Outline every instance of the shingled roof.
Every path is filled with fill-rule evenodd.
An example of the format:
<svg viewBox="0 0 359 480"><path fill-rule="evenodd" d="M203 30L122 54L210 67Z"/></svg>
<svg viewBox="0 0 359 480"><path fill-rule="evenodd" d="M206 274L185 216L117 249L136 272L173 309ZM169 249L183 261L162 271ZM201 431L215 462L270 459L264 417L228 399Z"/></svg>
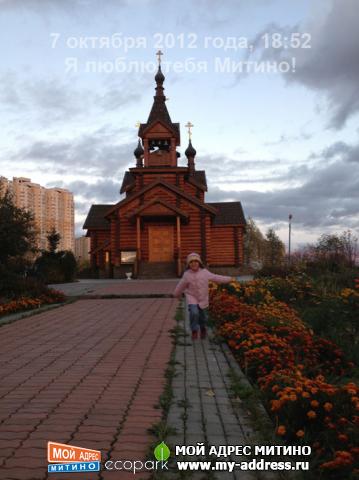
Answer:
<svg viewBox="0 0 359 480"><path fill-rule="evenodd" d="M238 224L245 225L246 223L242 207L241 202L220 202L210 203L206 202L206 204L216 208L219 211L214 219L214 225L240 225Z"/></svg>
<svg viewBox="0 0 359 480"><path fill-rule="evenodd" d="M110 225L109 221L105 218L105 214L114 206L112 205L92 205L83 226L83 229L103 229L108 230L110 229Z"/></svg>
<svg viewBox="0 0 359 480"><path fill-rule="evenodd" d="M189 176L187 181L191 182L207 191L207 187L206 176L205 171L201 170L202 171L195 171L193 177ZM135 184L135 176L136 175L131 172L125 172L125 173L120 190L121 194L125 192L129 189Z"/></svg>
<svg viewBox="0 0 359 480"><path fill-rule="evenodd" d="M120 190L121 195L123 193L130 187L135 184L135 176L133 173L126 171L124 176Z"/></svg>
<svg viewBox="0 0 359 480"><path fill-rule="evenodd" d="M195 170L193 176L189 176L189 181L194 183L198 186L203 188L206 192L207 190L207 188L206 175L204 170Z"/></svg>

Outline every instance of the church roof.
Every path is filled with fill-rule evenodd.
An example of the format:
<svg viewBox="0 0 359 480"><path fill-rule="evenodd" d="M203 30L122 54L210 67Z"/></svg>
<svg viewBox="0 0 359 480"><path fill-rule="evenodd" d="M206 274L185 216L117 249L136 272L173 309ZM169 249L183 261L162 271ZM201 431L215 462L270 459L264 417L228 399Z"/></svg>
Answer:
<svg viewBox="0 0 359 480"><path fill-rule="evenodd" d="M120 190L121 195L123 193L129 188L133 185L135 184L135 176L133 173L126 171L124 176Z"/></svg>
<svg viewBox="0 0 359 480"><path fill-rule="evenodd" d="M195 170L193 174L187 178L190 183L193 183L199 187L205 189L203 190L207 191L207 186L206 175L204 170Z"/></svg>
<svg viewBox="0 0 359 480"><path fill-rule="evenodd" d="M214 219L214 225L236 225L240 224L245 225L246 223L241 202L212 202L207 204L217 209L218 213Z"/></svg>
<svg viewBox="0 0 359 480"><path fill-rule="evenodd" d="M207 191L206 175L204 170L196 170L193 175L188 177L188 182L192 183L206 191ZM135 183L135 175L131 172L125 172L125 173L120 190L121 194L125 192L132 187Z"/></svg>
<svg viewBox="0 0 359 480"><path fill-rule="evenodd" d="M167 182L160 178L149 184L145 186L140 190L132 195L128 196L120 201L114 205L107 211L106 215L108 216L122 206L130 202L135 198L140 196L149 190L159 185L160 185L172 191L180 196L197 205L201 208L206 210L213 214L217 213L216 209L209 204L201 202L199 199L185 192L179 188Z"/></svg>
<svg viewBox="0 0 359 480"><path fill-rule="evenodd" d="M110 224L108 220L106 220L105 215L113 205L105 205L92 205L83 226L83 229L103 229L110 230Z"/></svg>

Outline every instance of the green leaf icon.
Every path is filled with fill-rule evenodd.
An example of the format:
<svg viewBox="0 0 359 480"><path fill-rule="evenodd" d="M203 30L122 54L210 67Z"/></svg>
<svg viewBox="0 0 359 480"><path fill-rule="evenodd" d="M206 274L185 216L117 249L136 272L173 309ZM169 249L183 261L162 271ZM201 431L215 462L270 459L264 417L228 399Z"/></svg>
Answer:
<svg viewBox="0 0 359 480"><path fill-rule="evenodd" d="M158 444L154 450L154 455L157 461L166 461L170 456L170 451L167 445L162 441L160 444Z"/></svg>

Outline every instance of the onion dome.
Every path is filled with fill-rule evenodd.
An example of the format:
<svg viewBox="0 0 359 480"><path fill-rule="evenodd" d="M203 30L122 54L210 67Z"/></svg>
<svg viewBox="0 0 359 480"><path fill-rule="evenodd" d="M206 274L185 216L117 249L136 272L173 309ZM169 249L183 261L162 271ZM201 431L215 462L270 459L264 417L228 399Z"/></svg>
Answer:
<svg viewBox="0 0 359 480"><path fill-rule="evenodd" d="M140 138L138 141L138 144L135 150L134 151L134 155L136 158L137 159L142 158L140 157L144 154L144 150L141 143Z"/></svg>
<svg viewBox="0 0 359 480"><path fill-rule="evenodd" d="M162 72L161 67L159 64L158 70L155 76L155 80L157 84L162 86L163 82L164 82L165 78L164 74Z"/></svg>
<svg viewBox="0 0 359 480"><path fill-rule="evenodd" d="M193 158L195 157L197 152L196 151L192 145L191 140L189 140L189 144L185 152L186 157L189 158Z"/></svg>

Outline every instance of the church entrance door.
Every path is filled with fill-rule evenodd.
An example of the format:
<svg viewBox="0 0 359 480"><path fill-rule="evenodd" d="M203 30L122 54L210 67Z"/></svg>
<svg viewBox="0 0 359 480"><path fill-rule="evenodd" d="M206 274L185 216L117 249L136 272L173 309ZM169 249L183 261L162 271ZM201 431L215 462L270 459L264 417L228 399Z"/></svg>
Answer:
<svg viewBox="0 0 359 480"><path fill-rule="evenodd" d="M172 262L174 259L174 226L170 225L166 225L162 226L149 226L149 262Z"/></svg>

